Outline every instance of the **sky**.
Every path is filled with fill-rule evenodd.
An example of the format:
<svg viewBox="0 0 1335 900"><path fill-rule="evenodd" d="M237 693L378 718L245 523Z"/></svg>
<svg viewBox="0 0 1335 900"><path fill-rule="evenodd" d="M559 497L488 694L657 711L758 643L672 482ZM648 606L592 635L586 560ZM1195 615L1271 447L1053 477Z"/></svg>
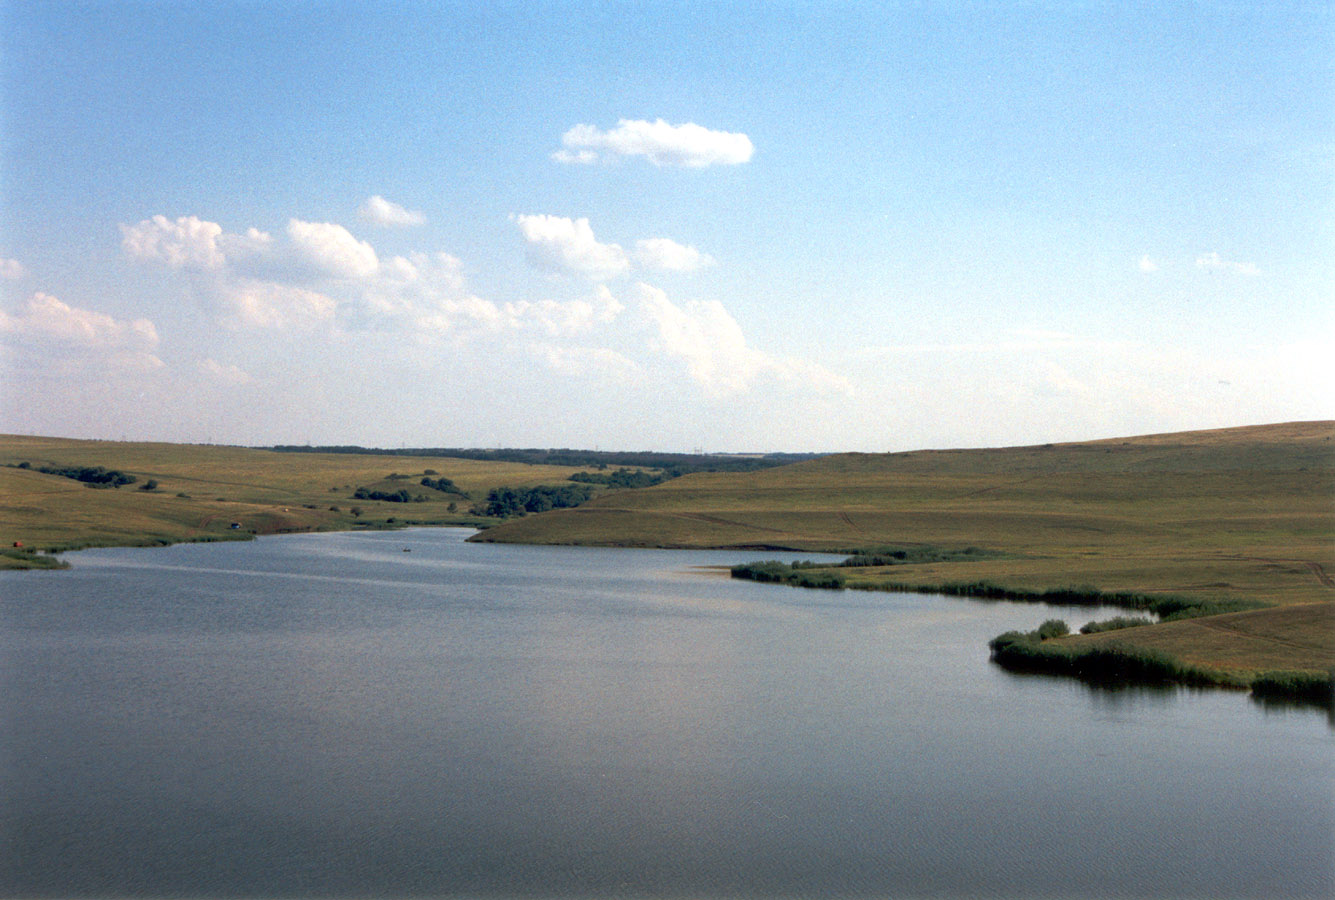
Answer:
<svg viewBox="0 0 1335 900"><path fill-rule="evenodd" d="M680 2L0 2L0 433L228 444L355 444L378 447L532 447L721 452L862 452L1015 445L1335 417L1335 9L1326 3Z"/></svg>

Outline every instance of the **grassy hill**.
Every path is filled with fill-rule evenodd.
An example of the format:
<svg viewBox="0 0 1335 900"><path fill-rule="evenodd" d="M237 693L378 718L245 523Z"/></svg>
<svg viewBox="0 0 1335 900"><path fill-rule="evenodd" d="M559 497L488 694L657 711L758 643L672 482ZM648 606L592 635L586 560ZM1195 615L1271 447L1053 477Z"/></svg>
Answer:
<svg viewBox="0 0 1335 900"><path fill-rule="evenodd" d="M0 435L0 564L8 568L50 561L44 556L14 550L14 542L22 543L25 551L74 549L89 546L146 545L198 540L246 538L258 534L416 524L481 524L486 521L468 514L473 500L482 500L493 487L563 484L577 468L445 458L332 454L294 454L233 447L96 441ZM135 483L117 488L93 488L73 479L37 471L44 467L96 467L121 471L136 477ZM357 487L389 494L402 490L428 498L423 502L398 503L354 498ZM420 486L428 471L453 481L467 497ZM157 482L154 491L140 490L151 481Z"/></svg>
<svg viewBox="0 0 1335 900"><path fill-rule="evenodd" d="M695 474L653 488L607 495L578 508L510 522L475 537L486 541L754 549L758 556L805 550L852 550L881 547L980 548L993 553L960 560L844 570L849 586L936 589L980 580L1022 593L1079 585L1105 592L1125 592L1296 607L1240 614L1231 635L1197 621L1070 638L1074 642L1134 643L1242 673L1274 668L1277 659L1307 671L1335 665L1335 643L1329 613L1335 585L1335 422L1282 424L1031 447L836 455L750 474Z"/></svg>

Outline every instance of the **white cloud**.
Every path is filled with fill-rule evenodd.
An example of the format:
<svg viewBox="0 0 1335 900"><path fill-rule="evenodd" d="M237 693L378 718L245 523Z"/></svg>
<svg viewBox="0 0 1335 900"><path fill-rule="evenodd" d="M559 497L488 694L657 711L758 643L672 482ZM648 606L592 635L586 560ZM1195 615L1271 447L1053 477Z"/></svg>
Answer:
<svg viewBox="0 0 1335 900"><path fill-rule="evenodd" d="M606 157L643 156L656 166L677 166L700 168L716 164L733 165L749 162L755 149L746 134L711 130L693 123L673 125L659 119L653 122L621 119L615 128L605 132L590 124L577 124L562 135L563 149L555 152L552 157L560 162L587 164Z"/></svg>
<svg viewBox="0 0 1335 900"><path fill-rule="evenodd" d="M25 267L16 259L0 258L0 279L11 280L18 280L26 275Z"/></svg>
<svg viewBox="0 0 1335 900"><path fill-rule="evenodd" d="M348 230L337 224L308 222L293 218L288 221L287 232L297 252L305 261L323 273L339 278L364 279L375 275L379 268L379 263L376 253L369 243L357 240Z"/></svg>
<svg viewBox="0 0 1335 900"><path fill-rule="evenodd" d="M691 272L713 264L715 259L692 246L682 245L667 238L652 238L637 241L633 255L637 264L644 268L670 271Z"/></svg>
<svg viewBox="0 0 1335 900"><path fill-rule="evenodd" d="M534 348L541 359L557 374L568 377L595 378L615 381L623 384L632 382L642 377L643 371L638 364L623 354L610 348L596 347L567 346L552 344L540 344Z"/></svg>
<svg viewBox="0 0 1335 900"><path fill-rule="evenodd" d="M629 271L630 263L623 249L618 244L602 244L597 241L587 218L573 219L548 215L518 215L514 217L529 245L528 255L531 262L541 267L575 272L598 280L611 278Z"/></svg>
<svg viewBox="0 0 1335 900"><path fill-rule="evenodd" d="M1224 271L1247 276L1259 276L1262 272L1253 262L1237 262L1224 259L1216 252L1211 252L1200 256L1196 260L1196 265L1200 268L1215 271Z"/></svg>
<svg viewBox="0 0 1335 900"><path fill-rule="evenodd" d="M673 303L662 290L640 282L636 287L638 307L656 333L656 346L661 352L684 362L689 376L711 397L723 397L748 392L757 378L766 377L789 382L799 382L804 386L823 391L846 392L851 388L846 380L815 364L772 357L749 346L738 323L718 301L691 301L681 306Z"/></svg>
<svg viewBox="0 0 1335 900"><path fill-rule="evenodd" d="M589 165L596 163L599 159L598 153L591 150L582 150L575 152L562 149L552 152L551 159L566 164Z"/></svg>
<svg viewBox="0 0 1335 900"><path fill-rule="evenodd" d="M418 211L411 211L400 205L387 200L378 194L366 199L359 209L361 218L381 227L410 227L423 225L426 221L425 215Z"/></svg>
<svg viewBox="0 0 1335 900"><path fill-rule="evenodd" d="M251 383L255 379L246 372L234 364L223 364L211 358L207 358L198 364L198 370L217 382L230 385L239 385Z"/></svg>
<svg viewBox="0 0 1335 900"><path fill-rule="evenodd" d="M272 328L308 328L333 319L337 308L336 301L324 294L298 286L268 281L243 279L223 285L218 292L217 299L224 312L224 319L231 327Z"/></svg>
<svg viewBox="0 0 1335 900"><path fill-rule="evenodd" d="M181 217L172 222L161 214L132 225L121 224L122 246L126 253L139 260L159 262L174 268L193 268L216 269L224 264L224 255L218 246L218 239L222 233L221 227L215 223L201 220L194 216Z"/></svg>
<svg viewBox="0 0 1335 900"><path fill-rule="evenodd" d="M1147 255L1143 255L1138 264L1139 271L1146 273L1151 273L1159 271L1159 265Z"/></svg>
<svg viewBox="0 0 1335 900"><path fill-rule="evenodd" d="M32 355L42 351L71 352L87 357L95 357L116 367L149 370L162 367L164 363L153 354L160 341L154 323L147 319L119 320L107 314L70 306L51 295L38 292L32 295L22 313L13 316L0 310L0 335L17 340L23 352Z"/></svg>
<svg viewBox="0 0 1335 900"><path fill-rule="evenodd" d="M518 327L533 325L553 336L570 335L591 331L598 326L611 323L625 308L605 286L600 285L592 298L567 301L542 300L535 302L521 301L505 304L504 310L511 324Z"/></svg>
<svg viewBox="0 0 1335 900"><path fill-rule="evenodd" d="M271 252L273 244L272 236L255 228L251 227L242 235L223 233L218 236L217 245L224 255L225 260L229 262L265 254Z"/></svg>

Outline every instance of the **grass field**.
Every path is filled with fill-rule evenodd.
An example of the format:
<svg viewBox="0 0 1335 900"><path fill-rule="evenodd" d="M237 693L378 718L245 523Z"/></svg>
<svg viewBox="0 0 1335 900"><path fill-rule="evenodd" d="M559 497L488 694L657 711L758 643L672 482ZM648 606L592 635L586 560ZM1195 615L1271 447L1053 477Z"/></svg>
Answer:
<svg viewBox="0 0 1335 900"><path fill-rule="evenodd" d="M92 441L0 435L0 566L26 567L45 558L27 551L53 551L91 546L148 545L186 541L247 538L259 534L418 524L482 524L486 521L469 515L470 507L493 487L564 483L575 468L455 459L341 454L294 454L233 447ZM93 488L68 478L36 472L42 466L100 466L136 475L137 483L116 489ZM425 503L401 503L353 499L358 486L392 493L402 488L431 498ZM420 487L419 482L428 469L453 481L473 499ZM151 479L158 483L154 491L139 490Z"/></svg>
<svg viewBox="0 0 1335 900"><path fill-rule="evenodd" d="M850 550L883 546L979 547L999 555L978 559L845 570L850 585L911 584L923 589L979 580L1024 591L1084 585L1103 590L1260 602L1281 608L1188 622L1062 640L1143 645L1242 674L1277 668L1319 670L1335 666L1335 639L1329 607L1335 595L1335 423L1317 421L1034 447L839 455L744 475L693 475L646 490L608 495L578 508L506 523L475 538L490 541L755 549L757 557L795 558L801 550Z"/></svg>

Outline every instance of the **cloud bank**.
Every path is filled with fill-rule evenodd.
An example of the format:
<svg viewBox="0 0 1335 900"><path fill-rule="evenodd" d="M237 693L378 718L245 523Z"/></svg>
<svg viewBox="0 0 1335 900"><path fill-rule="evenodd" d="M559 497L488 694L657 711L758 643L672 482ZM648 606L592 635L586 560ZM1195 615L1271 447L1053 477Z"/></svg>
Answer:
<svg viewBox="0 0 1335 900"><path fill-rule="evenodd" d="M119 320L107 314L71 306L46 293L36 291L19 314L12 315L0 310L0 336L6 344L27 358L41 355L63 357L77 356L87 362L100 363L123 369L148 370L162 367L164 363L154 354L161 340L154 325L149 319Z"/></svg>

